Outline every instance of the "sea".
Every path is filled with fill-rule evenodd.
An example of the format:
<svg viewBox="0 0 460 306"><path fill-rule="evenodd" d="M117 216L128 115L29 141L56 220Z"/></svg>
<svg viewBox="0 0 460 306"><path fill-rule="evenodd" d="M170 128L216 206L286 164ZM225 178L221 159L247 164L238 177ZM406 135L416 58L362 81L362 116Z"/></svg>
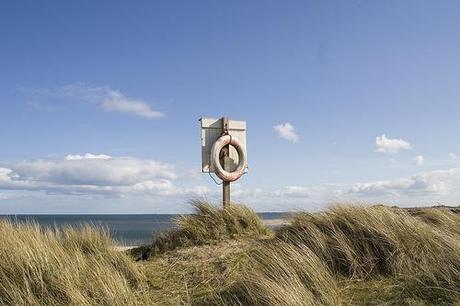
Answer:
<svg viewBox="0 0 460 306"><path fill-rule="evenodd" d="M119 246L137 246L152 243L159 233L174 228L174 220L180 215L174 214L134 214L126 215L122 214L86 215L66 215L62 214L54 215L49 215L41 214L39 215L0 215L0 219L8 219L15 223L34 222L43 227L61 228L68 226L73 226L78 227L86 224L90 224L97 227L108 229L112 237ZM259 216L272 226L277 223L276 220L283 219L284 213L269 213L258 213Z"/></svg>

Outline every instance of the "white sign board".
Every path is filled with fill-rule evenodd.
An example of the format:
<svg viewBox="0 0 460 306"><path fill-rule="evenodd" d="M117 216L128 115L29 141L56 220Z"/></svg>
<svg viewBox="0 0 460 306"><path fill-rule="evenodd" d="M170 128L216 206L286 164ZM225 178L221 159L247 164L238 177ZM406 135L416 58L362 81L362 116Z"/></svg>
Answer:
<svg viewBox="0 0 460 306"><path fill-rule="evenodd" d="M202 168L202 172L214 172L214 168L210 161L211 157L211 150L214 143L218 138L222 136L223 125L222 119L206 118L201 118L201 136ZM247 157L246 134L246 122L244 121L229 120L228 129L228 133L239 141L243 148L245 154ZM238 164L238 154L235 148L230 145L230 155L228 161L225 166L225 169L231 172L235 170Z"/></svg>

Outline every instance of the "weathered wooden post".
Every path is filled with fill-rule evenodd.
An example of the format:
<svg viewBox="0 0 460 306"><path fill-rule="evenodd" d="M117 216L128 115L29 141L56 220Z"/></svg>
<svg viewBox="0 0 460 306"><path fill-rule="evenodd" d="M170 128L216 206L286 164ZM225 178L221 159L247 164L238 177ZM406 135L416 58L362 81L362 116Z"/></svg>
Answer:
<svg viewBox="0 0 460 306"><path fill-rule="evenodd" d="M246 122L242 121L231 120L225 117L219 119L207 118L200 118L201 124L202 172L208 173L213 179L217 183L211 175L213 171L222 181L223 196L222 201L224 208L230 203L230 183L240 178L247 170L246 128Z"/></svg>
<svg viewBox="0 0 460 306"><path fill-rule="evenodd" d="M224 180L222 185L223 187L223 205L224 209L229 203L230 205L230 182ZM222 153L223 158L222 159L223 163L222 164L225 171L230 171L229 167L230 161L230 145L227 145L223 148ZM222 135L228 135L229 121L227 117L224 117L220 120L222 120Z"/></svg>

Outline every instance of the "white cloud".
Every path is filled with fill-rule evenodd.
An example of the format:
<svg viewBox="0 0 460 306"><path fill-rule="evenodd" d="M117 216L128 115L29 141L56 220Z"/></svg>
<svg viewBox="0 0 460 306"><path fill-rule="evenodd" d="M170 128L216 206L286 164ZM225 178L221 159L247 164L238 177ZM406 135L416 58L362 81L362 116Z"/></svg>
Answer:
<svg viewBox="0 0 460 306"><path fill-rule="evenodd" d="M460 159L460 155L456 154L452 152L451 151L448 155L450 159L455 160L456 160Z"/></svg>
<svg viewBox="0 0 460 306"><path fill-rule="evenodd" d="M287 186L281 191L281 195L286 197L301 198L308 197L310 196L312 192L311 188L300 186Z"/></svg>
<svg viewBox="0 0 460 306"><path fill-rule="evenodd" d="M96 154L86 153L85 155L81 155L75 154L77 155L72 155L70 154L65 157L66 160L73 160L92 159L111 159L112 157L108 155L100 154Z"/></svg>
<svg viewBox="0 0 460 306"><path fill-rule="evenodd" d="M286 186L275 189L271 188L266 190L262 195L273 198L277 197L278 198L307 198L316 197L320 194L324 194L324 188L316 186L316 187L299 186L295 185Z"/></svg>
<svg viewBox="0 0 460 306"><path fill-rule="evenodd" d="M157 194L159 193L165 195L170 194L174 194L176 190L171 181L166 179L159 179L161 180L157 180L153 181L153 180L144 181L137 183L130 187L132 191L144 193L150 193Z"/></svg>
<svg viewBox="0 0 460 306"><path fill-rule="evenodd" d="M16 196L12 194L6 193L0 193L0 201L3 200L9 200L15 198Z"/></svg>
<svg viewBox="0 0 460 306"><path fill-rule="evenodd" d="M27 92L39 96L49 96L59 98L64 98L72 100L81 101L97 104L102 109L106 111L124 113L135 115L148 118L159 118L164 116L164 113L152 110L152 109L148 102L128 97L119 91L106 86L89 86L82 84L71 84L53 89L47 89L25 90Z"/></svg>
<svg viewBox="0 0 460 306"><path fill-rule="evenodd" d="M460 183L460 167L447 170L437 170L420 173L408 178L403 178L392 180L388 180L365 183L358 183L351 187L348 193L353 193L370 196L389 195L437 195L444 194L453 189Z"/></svg>
<svg viewBox="0 0 460 306"><path fill-rule="evenodd" d="M422 166L424 163L424 157L421 155L417 155L414 159L415 162L417 166Z"/></svg>
<svg viewBox="0 0 460 306"><path fill-rule="evenodd" d="M402 139L396 139L387 138L385 134L380 135L382 136L377 136L375 141L376 149L377 152L386 153L396 153L401 150L408 150L412 148L411 144L408 142Z"/></svg>
<svg viewBox="0 0 460 306"><path fill-rule="evenodd" d="M112 157L104 154L98 155L88 153L84 155L68 155L62 159L43 159L28 161L24 161L0 167L0 189L21 190L43 190L50 193L119 195L129 193L137 193L146 191L159 194L172 194L174 189L171 181L177 178L174 165L172 165L152 160L145 160L128 157Z"/></svg>
<svg viewBox="0 0 460 306"><path fill-rule="evenodd" d="M232 187L232 196L239 198L258 198L262 196L268 194L261 188L253 188L255 189L248 188L244 188L238 183L234 183Z"/></svg>
<svg viewBox="0 0 460 306"><path fill-rule="evenodd" d="M297 143L299 140L299 136L295 133L294 128L294 126L288 122L284 123L273 126L279 137L280 137L289 141L293 143Z"/></svg>

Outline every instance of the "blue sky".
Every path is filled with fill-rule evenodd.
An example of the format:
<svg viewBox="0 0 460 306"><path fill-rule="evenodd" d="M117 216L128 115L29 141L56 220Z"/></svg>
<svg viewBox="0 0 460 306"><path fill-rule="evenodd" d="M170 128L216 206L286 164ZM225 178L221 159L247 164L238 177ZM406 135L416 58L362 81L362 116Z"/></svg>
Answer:
<svg viewBox="0 0 460 306"><path fill-rule="evenodd" d="M221 191L206 174L200 174L200 135L198 119L203 116L218 117L223 115L247 121L249 173L232 186L233 198L260 211L303 209L316 210L337 201L347 201L406 205L458 204L460 181L460 124L458 118L460 111L460 3L456 1L140 1L133 2L111 1L10 1L0 5L0 213L160 213L189 211L188 198L203 198L217 202Z"/></svg>

